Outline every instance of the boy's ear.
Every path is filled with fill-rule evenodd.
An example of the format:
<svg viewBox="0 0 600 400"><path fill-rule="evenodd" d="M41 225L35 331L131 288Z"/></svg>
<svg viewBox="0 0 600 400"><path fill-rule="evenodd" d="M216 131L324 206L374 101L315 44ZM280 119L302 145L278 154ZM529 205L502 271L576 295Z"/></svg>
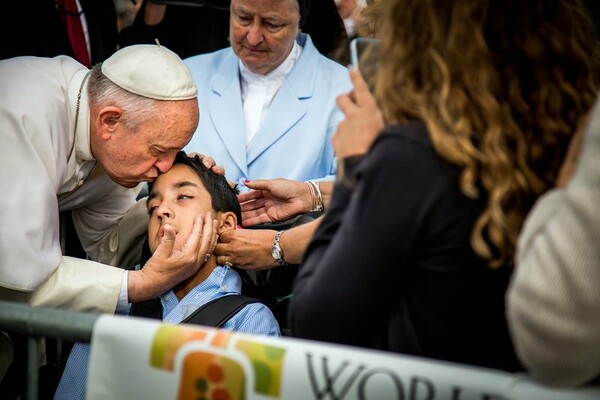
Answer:
<svg viewBox="0 0 600 400"><path fill-rule="evenodd" d="M234 212L221 212L218 216L218 232L220 235L223 231L236 229L237 225L237 218Z"/></svg>

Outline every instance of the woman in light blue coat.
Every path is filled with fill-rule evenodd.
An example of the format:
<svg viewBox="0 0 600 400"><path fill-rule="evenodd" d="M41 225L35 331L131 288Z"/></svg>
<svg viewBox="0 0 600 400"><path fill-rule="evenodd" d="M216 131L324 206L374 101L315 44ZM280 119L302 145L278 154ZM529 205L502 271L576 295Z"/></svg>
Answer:
<svg viewBox="0 0 600 400"><path fill-rule="evenodd" d="M274 0L232 0L231 5L230 39L233 46L213 53L198 55L184 60L190 69L199 90L200 124L186 150L210 155L225 168L226 178L241 183L245 180L276 178L280 177L297 180L320 179L333 180L336 170L336 161L331 138L343 116L336 104L337 96L352 89L346 68L319 53L309 35L300 33L301 8L295 0L278 1Z"/></svg>

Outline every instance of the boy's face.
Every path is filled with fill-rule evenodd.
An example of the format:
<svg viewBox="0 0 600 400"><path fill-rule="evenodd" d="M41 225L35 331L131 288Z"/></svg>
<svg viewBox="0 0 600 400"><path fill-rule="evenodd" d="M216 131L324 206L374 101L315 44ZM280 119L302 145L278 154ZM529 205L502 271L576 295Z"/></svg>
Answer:
<svg viewBox="0 0 600 400"><path fill-rule="evenodd" d="M169 171L158 176L154 183L148 198L147 205L149 213L149 223L148 228L149 246L152 253L156 250L164 234L164 225L168 223L175 229L176 235L174 250L180 249L191 232L195 216L199 214L203 215L208 211L212 211L212 204L211 197L198 176L192 168L184 164L175 164Z"/></svg>

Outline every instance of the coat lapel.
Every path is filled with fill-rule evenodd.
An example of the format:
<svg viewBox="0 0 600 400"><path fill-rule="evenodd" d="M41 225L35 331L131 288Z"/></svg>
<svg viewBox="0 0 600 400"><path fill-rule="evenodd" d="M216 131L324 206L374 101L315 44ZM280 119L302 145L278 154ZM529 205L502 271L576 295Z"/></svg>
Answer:
<svg viewBox="0 0 600 400"><path fill-rule="evenodd" d="M307 106L303 103L300 100L290 87L284 83L275 97L267 115L248 149L248 163L252 163L256 158L280 138L306 114Z"/></svg>
<svg viewBox="0 0 600 400"><path fill-rule="evenodd" d="M236 164L245 175L247 175L247 167L243 113L239 80L239 71L238 60L232 50L211 82L210 105L208 111L216 132L223 142L227 150Z"/></svg>
<svg viewBox="0 0 600 400"><path fill-rule="evenodd" d="M312 98L315 89L316 73L318 57L318 53L311 40L306 34L300 34L298 41L303 47L302 54L287 77L276 95L266 116L259 130L248 148L247 157L248 164L253 162L261 154L294 126L307 113L307 104L302 100Z"/></svg>

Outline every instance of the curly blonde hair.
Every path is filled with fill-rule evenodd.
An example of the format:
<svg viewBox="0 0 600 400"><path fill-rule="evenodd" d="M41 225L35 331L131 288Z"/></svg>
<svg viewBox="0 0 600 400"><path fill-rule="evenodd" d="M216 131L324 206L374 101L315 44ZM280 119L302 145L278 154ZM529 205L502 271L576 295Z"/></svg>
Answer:
<svg viewBox="0 0 600 400"><path fill-rule="evenodd" d="M422 121L426 124L435 150L443 158L461 168L460 186L463 193L471 198L482 196L486 203L472 230L471 241L473 249L493 267L512 265L516 242L523 220L537 198L554 185L571 137L595 100L600 76L598 66L599 49L592 24L579 0L379 0L380 10L377 21L378 35L383 41L382 56L374 91L387 123Z"/></svg>

